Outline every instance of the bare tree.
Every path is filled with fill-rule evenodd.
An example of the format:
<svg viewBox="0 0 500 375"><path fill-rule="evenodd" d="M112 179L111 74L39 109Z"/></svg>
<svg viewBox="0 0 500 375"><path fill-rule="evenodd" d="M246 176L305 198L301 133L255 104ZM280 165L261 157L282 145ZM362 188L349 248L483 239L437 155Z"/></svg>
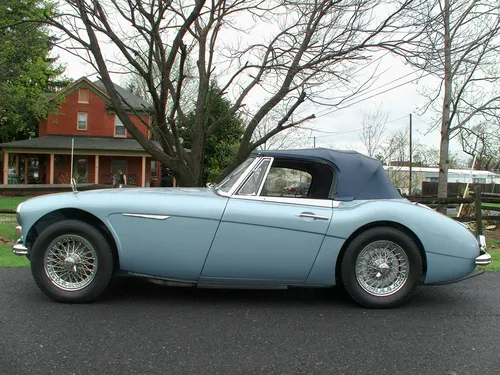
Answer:
<svg viewBox="0 0 500 375"><path fill-rule="evenodd" d="M383 111L380 105L375 111L376 112L363 111L362 129L360 134L358 136L360 140L366 148L368 156L373 157L378 152L383 137L387 129L386 124L389 116L389 112Z"/></svg>
<svg viewBox="0 0 500 375"><path fill-rule="evenodd" d="M378 158L384 163L388 164L393 163L405 164L409 161L410 148L409 129L406 127L396 131L382 140L379 147ZM439 161L439 149L427 146L420 140L414 136L412 140L412 155L413 163L422 167L434 167L438 165Z"/></svg>
<svg viewBox="0 0 500 375"><path fill-rule="evenodd" d="M439 114L434 126L441 131L438 196L447 197L447 179L450 162L449 151L450 139L456 135L459 130L486 120L498 119L500 114L500 99L498 81L500 75L499 64L499 51L500 9L497 1L485 0L436 0L428 2L423 8L415 8L407 14L413 19L425 20L428 26L425 38L414 43L416 47L403 54L404 58L425 73L439 79L441 85L426 92L428 101L423 111L430 109Z"/></svg>
<svg viewBox="0 0 500 375"><path fill-rule="evenodd" d="M472 159L476 158L474 168L480 170L487 170L497 172L500 170L500 127L496 124L479 124L471 128L464 128L460 130L459 138L464 152L469 155Z"/></svg>
<svg viewBox="0 0 500 375"><path fill-rule="evenodd" d="M398 130L389 136L382 140L377 157L385 164L390 165L389 174L395 186L402 188L407 189L408 193L420 190L422 187L422 174L416 173L412 176L412 186L409 190L409 170L403 170L403 167L407 167L407 163L409 159L410 150L409 127ZM438 165L439 157L439 150L425 145L417 138L413 137L412 142L412 166L425 167L434 167Z"/></svg>
<svg viewBox="0 0 500 375"><path fill-rule="evenodd" d="M354 76L353 71L362 71L369 59L380 49L397 49L419 32L413 23L403 22L403 14L410 7L415 7L425 0L335 0L310 0L298 2L294 0L106 0L60 0L60 15L46 19L47 23L60 30L67 39L68 50L93 64L107 90L117 114L130 134L155 158L170 169L183 187L201 184L204 146L208 136L225 123L223 118L208 125L205 102L211 80L215 76L222 87L221 95L227 95L234 104L229 115L245 110L247 121L245 132L235 159L222 174L226 174L248 156L250 152L283 131L304 124L315 117L312 106L335 106L368 88L374 75ZM130 71L140 76L147 85L147 93L151 96L153 123L158 134L159 146L142 135L126 115L133 110L119 95L112 84L111 75L114 69L120 72ZM185 150L180 142L178 129L187 125L186 113L194 107L197 121L189 128L191 141L190 150ZM196 84L194 100L186 100L189 61L196 62L190 74ZM269 118L277 119L268 130L256 137L257 126ZM378 8L383 12L375 16Z"/></svg>

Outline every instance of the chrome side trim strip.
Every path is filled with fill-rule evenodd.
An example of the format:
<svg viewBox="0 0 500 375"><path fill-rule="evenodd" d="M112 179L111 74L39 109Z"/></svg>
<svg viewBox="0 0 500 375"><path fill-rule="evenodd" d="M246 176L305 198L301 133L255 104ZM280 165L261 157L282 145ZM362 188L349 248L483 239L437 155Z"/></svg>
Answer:
<svg viewBox="0 0 500 375"><path fill-rule="evenodd" d="M138 214L124 213L121 215L128 217L132 217L149 219L156 220L165 220L169 218L169 216L164 215L160 215L142 214Z"/></svg>

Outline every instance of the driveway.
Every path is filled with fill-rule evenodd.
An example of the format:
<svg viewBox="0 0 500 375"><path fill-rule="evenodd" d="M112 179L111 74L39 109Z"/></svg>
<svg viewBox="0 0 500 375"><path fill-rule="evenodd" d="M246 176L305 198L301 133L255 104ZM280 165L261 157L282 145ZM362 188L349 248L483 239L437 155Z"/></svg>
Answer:
<svg viewBox="0 0 500 375"><path fill-rule="evenodd" d="M410 305L392 310L367 310L354 305L338 291L265 291L207 290L165 288L142 282L132 281L115 283L100 301L85 305L56 304L44 296L35 285L27 269L0 269L0 373L5 375L26 374L325 374L421 374L429 375L498 374L500 370L500 273L489 273L461 283L436 287L420 287Z"/></svg>

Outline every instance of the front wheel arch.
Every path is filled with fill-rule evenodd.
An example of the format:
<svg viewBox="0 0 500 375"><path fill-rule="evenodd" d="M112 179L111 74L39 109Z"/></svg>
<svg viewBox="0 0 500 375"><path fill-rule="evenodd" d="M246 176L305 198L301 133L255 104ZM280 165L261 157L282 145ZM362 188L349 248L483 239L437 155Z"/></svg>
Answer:
<svg viewBox="0 0 500 375"><path fill-rule="evenodd" d="M111 232L104 222L94 215L85 210L74 208L66 208L62 209L59 209L46 214L36 221L31 227L28 233L27 232L25 243L29 246L33 245L35 241L44 228L45 228L56 222L64 220L79 220L87 223L93 226L101 232L101 233L106 239L112 251L115 270L119 269L120 262L118 248L115 240Z"/></svg>
<svg viewBox="0 0 500 375"><path fill-rule="evenodd" d="M424 282L427 272L427 260L424 247L422 243L416 234L411 230L407 227L399 223L394 222L390 221L378 221L376 222L372 222L360 227L351 234L344 243L338 255L335 267L335 279L336 285L342 285L341 274L341 266L344 254L346 250L354 239L360 234L365 231L377 227L391 227L399 230L403 232L409 236L416 244L420 252L420 255L422 259L422 267L421 282Z"/></svg>

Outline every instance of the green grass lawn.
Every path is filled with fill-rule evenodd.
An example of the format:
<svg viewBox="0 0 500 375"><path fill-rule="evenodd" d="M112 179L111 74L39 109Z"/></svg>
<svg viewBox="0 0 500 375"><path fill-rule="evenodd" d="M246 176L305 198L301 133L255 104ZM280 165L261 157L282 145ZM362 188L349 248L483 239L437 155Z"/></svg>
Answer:
<svg viewBox="0 0 500 375"><path fill-rule="evenodd" d="M11 209L15 210L17 208L18 204L30 198L29 196L0 196L0 210L7 209Z"/></svg>
<svg viewBox="0 0 500 375"><path fill-rule="evenodd" d="M12 253L12 243L18 239L18 236L15 230L17 223L15 216L15 214L0 214L0 267L26 267L30 264L26 257L17 256ZM0 196L0 209L10 209L15 210L18 204L30 198L29 196L18 196L6 197ZM6 241L10 241L10 243L3 243Z"/></svg>
<svg viewBox="0 0 500 375"><path fill-rule="evenodd" d="M487 251L492 257L492 262L489 266L485 267L484 268L489 271L500 271L500 240L496 239L488 239L487 237Z"/></svg>
<svg viewBox="0 0 500 375"><path fill-rule="evenodd" d="M15 231L15 227L17 226L17 222L14 214L0 214L0 237L3 242L8 239L11 243L0 243L0 267L26 267L30 264L26 257L17 256L12 253L12 244L19 237Z"/></svg>
<svg viewBox="0 0 500 375"><path fill-rule="evenodd" d="M29 267L29 263L28 259L24 256L18 256L12 253L12 245L0 244L0 267Z"/></svg>
<svg viewBox="0 0 500 375"><path fill-rule="evenodd" d="M485 206L496 207L500 209L500 203L482 203L482 206Z"/></svg>

